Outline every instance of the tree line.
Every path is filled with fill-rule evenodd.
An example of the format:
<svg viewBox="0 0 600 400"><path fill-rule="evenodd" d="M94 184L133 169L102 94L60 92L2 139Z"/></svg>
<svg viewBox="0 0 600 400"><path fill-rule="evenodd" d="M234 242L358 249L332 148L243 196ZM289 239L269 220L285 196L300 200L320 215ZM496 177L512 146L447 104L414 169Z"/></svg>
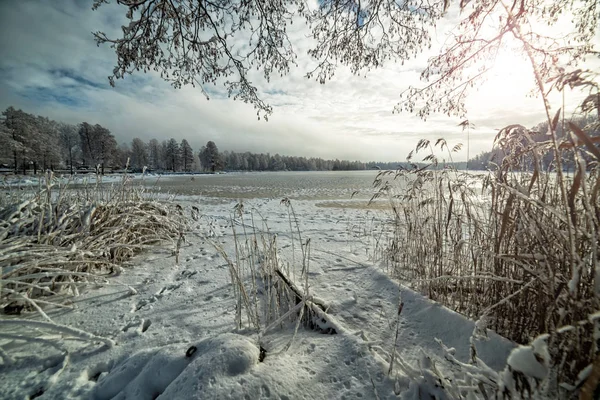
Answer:
<svg viewBox="0 0 600 400"><path fill-rule="evenodd" d="M352 170L412 168L409 162L368 162L341 160L330 160L313 157L288 156L276 154L226 151L221 152L213 141L209 141L196 152L185 138L179 141L173 138L166 140L151 139L147 142L137 137L130 142L118 144L117 140L110 130L100 125L83 122L79 124L66 124L9 107L2 114L0 121L0 165L26 174L28 170L67 169L72 173L78 170L97 170L101 173L127 168L139 172L146 168L151 171L189 172L244 171L344 171ZM529 129L522 127L511 132L512 152L523 150L533 142L541 146L548 140L545 134L548 130L548 122L542 122ZM507 147L495 146L491 151L482 153L468 160L468 170L488 170L500 165L507 155ZM566 169L574 168L573 152L565 151L563 164ZM573 119L579 127L589 126L596 120L592 116ZM551 168L552 159L550 151L541 156L543 168ZM559 140L567 139L559 123L557 134ZM521 161L526 170L534 160L526 157ZM592 129L591 136L600 136L598 129ZM464 163L455 163L455 167L461 169L465 167ZM495 140L509 140L499 136Z"/></svg>
<svg viewBox="0 0 600 400"><path fill-rule="evenodd" d="M100 125L83 122L79 124L69 124L52 120L46 117L33 115L9 106L2 114L0 121L0 164L17 172L22 172L52 169L65 169L73 173L78 170L96 169L101 173L122 169L128 167L134 171L140 171L144 168L154 171L189 172L207 171L212 172L225 170L240 171L297 171L362 170L372 168L378 163L366 163L359 161L337 160L328 160L313 157L283 156L278 154L225 151L221 152L213 141L209 141L196 152L185 138L179 142L173 138L166 140L151 139L147 142L136 137L129 143L118 144L117 140L110 130Z"/></svg>

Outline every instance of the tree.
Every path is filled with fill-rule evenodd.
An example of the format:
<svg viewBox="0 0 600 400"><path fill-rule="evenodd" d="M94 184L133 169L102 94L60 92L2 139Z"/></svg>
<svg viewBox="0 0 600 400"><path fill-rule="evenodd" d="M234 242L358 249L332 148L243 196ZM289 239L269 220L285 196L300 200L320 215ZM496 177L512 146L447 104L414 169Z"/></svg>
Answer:
<svg viewBox="0 0 600 400"><path fill-rule="evenodd" d="M73 166L74 155L75 155L79 149L80 144L77 126L64 123L59 123L58 127L60 138L60 142L63 152L66 157L67 161L67 165L69 166L71 175L74 173Z"/></svg>
<svg viewBox="0 0 600 400"><path fill-rule="evenodd" d="M101 172L103 175L105 166L119 160L114 156L118 154L117 151L117 143L115 138L110 132L107 128L105 128L98 124L94 125L94 130L96 134L97 146L97 160L99 161L101 168ZM124 167L124 165L121 161L121 166Z"/></svg>
<svg viewBox="0 0 600 400"><path fill-rule="evenodd" d="M201 168L203 170L208 170L208 166L210 162L207 156L206 146L202 146L198 154L198 158L200 162Z"/></svg>
<svg viewBox="0 0 600 400"><path fill-rule="evenodd" d="M80 126L79 131L79 135L81 144L82 154L82 160L83 164L90 165L94 163L93 153L95 146L95 139L94 130L93 126L86 122L83 122Z"/></svg>
<svg viewBox="0 0 600 400"><path fill-rule="evenodd" d="M114 169L115 166L120 169L128 167L132 165L131 163L132 155L132 151L128 143L124 142L117 147L116 152L113 156L112 161L112 165Z"/></svg>
<svg viewBox="0 0 600 400"><path fill-rule="evenodd" d="M181 158L181 162L182 166L184 172L188 172L191 168L194 162L194 156L193 151L187 140L183 139L180 145Z"/></svg>
<svg viewBox="0 0 600 400"><path fill-rule="evenodd" d="M8 144L13 157L13 167L16 173L19 167L19 157L25 171L26 167L26 162L27 156L31 154L32 150L29 143L32 135L33 127L34 123L32 115L26 113L21 110L16 110L12 106L7 108L7 110L2 113L5 118L5 123L6 129L5 133L6 137L4 141Z"/></svg>
<svg viewBox="0 0 600 400"><path fill-rule="evenodd" d="M278 171L280 171L286 169L286 165L284 161L283 163L282 157L278 154L275 154L271 159L270 161L269 170Z"/></svg>
<svg viewBox="0 0 600 400"><path fill-rule="evenodd" d="M264 171L268 170L269 166L269 161L270 155L261 153L259 156L259 169L260 171Z"/></svg>
<svg viewBox="0 0 600 400"><path fill-rule="evenodd" d="M324 0L312 8L304 0L271 2L267 8L260 2L213 2L178 0L118 0L125 9L129 23L120 37L112 38L101 32L93 33L98 44L108 43L115 49L117 64L110 79L111 84L131 72L155 70L176 87L188 84L201 86L215 83L222 78L230 96L252 104L267 117L272 108L261 100L248 75L250 68L260 69L268 80L273 73L280 74L288 72L296 57L294 47L287 32L294 19L305 19L315 41L308 53L317 61L317 67L306 75L323 83L333 76L338 65L348 65L355 74L383 66L386 61L405 61L431 47L430 31L446 15L450 0L428 1ZM557 75L566 64L573 65L596 52L592 44L598 25L597 0L570 1L522 0L491 0L467 1L461 0L459 4L462 19L439 55L430 59L421 76L428 83L423 87L410 87L403 95L403 101L395 108L399 111L413 111L425 119L431 112L463 115L467 89L483 79L501 46L511 46L530 60L538 75L538 83ZM575 32L557 37L547 36L545 27L557 25L566 17L574 20ZM247 47L235 46L236 38L249 43ZM94 0L94 9L109 0Z"/></svg>
<svg viewBox="0 0 600 400"><path fill-rule="evenodd" d="M167 156L167 152L168 142L165 140L163 140L160 145L159 153L161 162L161 168L165 170L167 170L169 165L169 161Z"/></svg>
<svg viewBox="0 0 600 400"><path fill-rule="evenodd" d="M220 156L219 151L216 145L213 141L208 141L206 145L202 147L199 154L199 158L203 169L214 172L217 170L221 169L223 164Z"/></svg>
<svg viewBox="0 0 600 400"><path fill-rule="evenodd" d="M165 143L164 152L165 150L164 157L166 168L174 172L180 168L181 162L181 158L179 145L175 139L171 138L168 142Z"/></svg>
<svg viewBox="0 0 600 400"><path fill-rule="evenodd" d="M12 154L12 159L15 171L19 168L19 159L24 173L31 165L35 173L37 173L38 166L41 165L45 168L52 167L60 161L60 153L58 123L47 118L26 113L21 110L16 110L10 106L3 114L5 127L2 142L4 142Z"/></svg>
<svg viewBox="0 0 600 400"><path fill-rule="evenodd" d="M9 164L12 160L12 133L6 124L6 118L3 116L0 120L0 163L5 164Z"/></svg>
<svg viewBox="0 0 600 400"><path fill-rule="evenodd" d="M161 162L162 157L161 156L161 147L157 139L150 139L148 146L148 150L149 162L152 169L157 169L161 168L162 163Z"/></svg>
<svg viewBox="0 0 600 400"><path fill-rule="evenodd" d="M130 22L119 38L110 38L103 32L93 33L98 44L108 43L115 48L117 64L109 80L111 84L133 71L156 70L176 87L189 84L199 86L206 95L203 85L215 83L222 78L230 96L252 104L266 117L271 111L271 107L260 99L248 75L250 68L260 68L267 79L273 74L284 74L295 64L296 54L287 32L294 19L301 18L308 22L318 43L309 53L319 61L317 68L307 75L323 83L332 76L338 62L352 66L353 72L358 72L379 66L388 58L406 59L418 53L431 42L427 29L441 18L445 10L443 2L375 2L323 1L312 11L305 2L282 1L269 3L268 7L259 2L207 2L180 0L121 0L117 3L127 8L126 15ZM234 46L235 39L250 39L247 47ZM109 0L95 0L93 8L97 8ZM375 32L379 41L373 40Z"/></svg>
<svg viewBox="0 0 600 400"><path fill-rule="evenodd" d="M132 167L140 169L148 165L148 146L139 138L133 138L131 145L131 159L130 163Z"/></svg>
<svg viewBox="0 0 600 400"><path fill-rule="evenodd" d="M84 121L80 126L79 133L81 144L83 160L85 164L89 165L100 166L101 172L104 175L104 167L112 162L115 154L117 153L117 143L114 137L109 130L97 124L93 126Z"/></svg>
<svg viewBox="0 0 600 400"><path fill-rule="evenodd" d="M34 173L37 168L37 166L41 164L44 170L51 168L55 165L60 162L61 156L59 126L57 122L46 117L37 116L35 119L35 130L31 142L33 153L32 160L34 163Z"/></svg>

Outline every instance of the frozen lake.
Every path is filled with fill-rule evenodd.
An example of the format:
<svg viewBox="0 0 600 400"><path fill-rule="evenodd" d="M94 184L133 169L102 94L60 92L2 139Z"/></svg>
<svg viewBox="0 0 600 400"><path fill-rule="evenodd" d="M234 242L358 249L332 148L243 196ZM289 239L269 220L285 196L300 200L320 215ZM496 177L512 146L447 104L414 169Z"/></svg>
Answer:
<svg viewBox="0 0 600 400"><path fill-rule="evenodd" d="M358 191L354 198L369 199L373 192L373 182L378 173L377 169L366 171L320 171L298 172L264 172L234 173L211 175L204 175L164 176L159 178L147 177L144 183L149 187L157 187L160 191L184 195L201 195L209 197L230 198L269 198L288 197L294 199L319 200L328 199L350 199L353 193Z"/></svg>
<svg viewBox="0 0 600 400"><path fill-rule="evenodd" d="M5 378L0 385L0 398L37 397L83 399L133 398L137 399L240 398L377 398L385 399L410 398L421 375L409 378L396 364L396 377L390 375L390 348L400 354L396 359L420 372L424 353L443 366L438 338L454 350L453 355L463 362L468 362L475 323L399 284L384 258L395 225L387 223L394 215L386 209L389 199L366 206L374 190L372 184L379 171L233 173L216 175L106 175L97 187L97 176L56 177L56 193L65 186L99 202L118 198L120 186L129 181L147 186L151 199L167 200L186 216L185 241L167 240L133 257L118 275L108 277L103 283L79 287L77 297L66 307L46 309L47 315L62 328L48 333L16 324L0 326L0 334L26 337L22 340L0 339L10 357L0 356L0 370ZM293 321L269 322L280 313L264 312L276 285L264 286L264 272L255 279L242 279L249 306L242 306L232 284L232 273L246 275L276 264L326 306L326 320L314 319L326 324L305 330ZM513 344L490 331L488 340L477 342L478 356L496 370L502 369ZM1 192L21 204L24 196L33 197L42 183L38 177L19 177L6 183ZM60 333L64 326L80 329L104 340L99 348L96 339L82 343ZM132 215L118 213L111 218L123 224L109 227L110 235L133 226ZM292 199L293 208L280 200L285 197ZM249 315L256 315L256 325L251 325ZM242 198L244 208L236 208ZM157 225L149 219L152 229Z"/></svg>

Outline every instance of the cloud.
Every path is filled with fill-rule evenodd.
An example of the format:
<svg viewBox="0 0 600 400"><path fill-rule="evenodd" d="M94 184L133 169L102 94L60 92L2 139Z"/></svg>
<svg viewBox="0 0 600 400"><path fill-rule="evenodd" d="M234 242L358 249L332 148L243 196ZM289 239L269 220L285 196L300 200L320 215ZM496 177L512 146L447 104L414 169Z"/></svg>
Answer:
<svg viewBox="0 0 600 400"><path fill-rule="evenodd" d="M419 75L431 53L426 53L405 64L391 62L365 76L354 76L347 68L339 67L334 78L324 85L305 78L305 74L316 66L316 61L305 55L311 44L305 25L296 22L288 31L298 55L297 66L285 77L274 76L267 82L260 72L253 71L250 78L258 85L261 97L275 108L269 122L259 121L252 106L227 99L223 86L206 87L210 100L197 88L174 89L155 73L132 75L118 81L115 88L109 86L107 76L111 74L117 57L109 46L96 47L91 31L104 31L110 36L118 36L121 24L125 23L123 7L111 4L92 12L90 3L76 0L0 2L0 24L4 33L0 36L0 109L13 105L26 111L71 123L87 122L100 124L110 129L120 142L129 142L135 137L150 139L186 138L196 150L211 139L223 150L266 152L281 154L369 160L402 160L421 138L436 139L444 136L452 145L459 141L466 142L467 134L458 127L459 119L433 115L425 123L411 114L392 114L393 107L400 101L399 94L409 86L419 83ZM543 120L544 114L539 99L523 99L523 79L519 74L509 77L521 91L511 93L504 81L501 95L488 87L472 94L468 102L469 118L478 126L470 135L470 155L490 149L496 128L518 121L529 126ZM457 20L459 14L455 11L437 27L434 43L438 47L444 40L444 34ZM457 160L466 158L466 147L457 156Z"/></svg>

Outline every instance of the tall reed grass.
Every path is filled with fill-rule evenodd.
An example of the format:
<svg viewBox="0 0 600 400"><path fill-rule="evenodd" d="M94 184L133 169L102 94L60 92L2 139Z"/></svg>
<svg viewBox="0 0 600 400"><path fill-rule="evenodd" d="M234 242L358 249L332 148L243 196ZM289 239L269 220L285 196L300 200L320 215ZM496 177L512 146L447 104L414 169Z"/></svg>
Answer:
<svg viewBox="0 0 600 400"><path fill-rule="evenodd" d="M284 198L281 203L288 213L289 232L285 233L289 240L289 251L282 255L279 236L273 233L259 211L253 208L248 210L241 201L235 206L231 219L235 250L233 255L229 255L219 243L212 243L227 262L236 301L236 324L238 329L250 329L258 333L260 342L265 334L278 327L294 326L294 332L284 350L290 347L300 326L327 334L335 334L340 329L325 312L327 308L324 302L312 295L309 290L310 250L310 239L303 239L296 214L290 199Z"/></svg>
<svg viewBox="0 0 600 400"><path fill-rule="evenodd" d="M600 260L598 256L600 216L598 149L587 147L588 140L572 146L578 171L571 177L556 172L557 164L546 170L542 169L541 156L550 149L549 143L535 143L530 138L532 134L522 126L514 125L501 130L495 141L507 154L495 171L479 175L457 171L443 166L435 155L435 147L448 151L448 159L457 148L450 150L443 139L434 144L426 140L419 141L416 152L425 152L430 167L381 172L375 180L376 198L388 196L392 207L393 233L384 252L384 257L393 274L431 298L474 320L485 321L487 327L520 344L526 344L542 334L549 334L549 380L572 389L583 382L581 373L592 365L600 347L600 333L597 314L600 309ZM580 130L576 135L588 139L590 133Z"/></svg>

